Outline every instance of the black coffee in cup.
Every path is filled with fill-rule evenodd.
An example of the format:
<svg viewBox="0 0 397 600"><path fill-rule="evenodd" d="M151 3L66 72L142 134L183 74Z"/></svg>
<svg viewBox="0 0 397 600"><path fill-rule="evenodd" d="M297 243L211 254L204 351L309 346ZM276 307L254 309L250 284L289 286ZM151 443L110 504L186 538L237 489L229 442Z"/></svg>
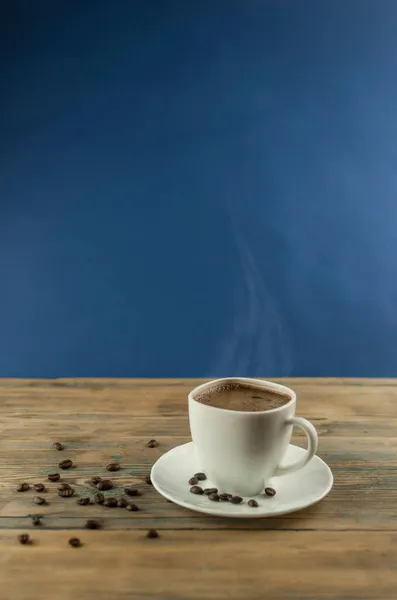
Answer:
<svg viewBox="0 0 397 600"><path fill-rule="evenodd" d="M197 394L194 399L203 404L223 409L248 412L260 412L278 408L286 404L291 400L291 396L274 390L273 389L242 382L228 382L223 380L221 383L205 388L202 392Z"/></svg>

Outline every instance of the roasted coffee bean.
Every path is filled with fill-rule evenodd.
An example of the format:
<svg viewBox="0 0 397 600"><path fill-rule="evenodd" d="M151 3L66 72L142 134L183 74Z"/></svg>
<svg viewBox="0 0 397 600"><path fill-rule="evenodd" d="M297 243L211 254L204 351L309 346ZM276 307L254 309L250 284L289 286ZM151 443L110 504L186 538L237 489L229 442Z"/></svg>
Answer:
<svg viewBox="0 0 397 600"><path fill-rule="evenodd" d="M220 499L218 494L216 493L211 493L213 494L209 494L208 498L212 501L216 501L216 503Z"/></svg>
<svg viewBox="0 0 397 600"><path fill-rule="evenodd" d="M248 501L248 505L251 507L257 507L259 506L257 501L253 499L251 499Z"/></svg>
<svg viewBox="0 0 397 600"><path fill-rule="evenodd" d="M38 492L43 492L45 491L45 487L44 484L40 483L38 483L33 485L34 490Z"/></svg>
<svg viewBox="0 0 397 600"><path fill-rule="evenodd" d="M31 515L32 524L35 526L37 526L41 525L41 517L38 515Z"/></svg>
<svg viewBox="0 0 397 600"><path fill-rule="evenodd" d="M90 529L99 529L101 528L101 524L99 522L95 520L90 519L85 522L85 528Z"/></svg>
<svg viewBox="0 0 397 600"><path fill-rule="evenodd" d="M41 505L46 504L46 500L43 497L37 496L33 498L33 502L36 504Z"/></svg>
<svg viewBox="0 0 397 600"><path fill-rule="evenodd" d="M209 496L209 495L214 493L218 493L218 489L216 488L205 488L203 491L204 494Z"/></svg>
<svg viewBox="0 0 397 600"><path fill-rule="evenodd" d="M144 479L144 480L148 485L152 485L152 482L150 476L146 476Z"/></svg>
<svg viewBox="0 0 397 600"><path fill-rule="evenodd" d="M199 481L203 481L207 479L206 475L204 474L206 473L200 472L198 473L197 473L193 476L196 477Z"/></svg>
<svg viewBox="0 0 397 600"><path fill-rule="evenodd" d="M59 490L58 493L59 496L64 498L71 497L74 495L75 491L74 489L69 486L69 487Z"/></svg>
<svg viewBox="0 0 397 600"><path fill-rule="evenodd" d="M130 511L138 511L139 509L137 505L133 503L128 503L126 507L127 510Z"/></svg>
<svg viewBox="0 0 397 600"><path fill-rule="evenodd" d="M117 507L117 499L114 497L107 497L104 502L103 505L106 507Z"/></svg>
<svg viewBox="0 0 397 600"><path fill-rule="evenodd" d="M150 440L147 444L147 447L152 448L154 448L158 446L158 442L154 439Z"/></svg>
<svg viewBox="0 0 397 600"><path fill-rule="evenodd" d="M229 501L229 495L227 493L223 493L219 495L219 499L222 501Z"/></svg>
<svg viewBox="0 0 397 600"><path fill-rule="evenodd" d="M124 491L127 495L132 496L136 496L140 495L140 493L138 489L134 488L133 488L128 487L124 488Z"/></svg>
<svg viewBox="0 0 397 600"><path fill-rule="evenodd" d="M64 447L60 442L56 442L53 444L53 448L59 451L61 451L65 448Z"/></svg>
<svg viewBox="0 0 397 600"><path fill-rule="evenodd" d="M95 476L90 479L92 480L90 480L93 485L97 485L102 479L102 478L98 476Z"/></svg>
<svg viewBox="0 0 397 600"><path fill-rule="evenodd" d="M76 500L77 504L82 505L88 505L90 502L90 498L88 497L81 497Z"/></svg>
<svg viewBox="0 0 397 600"><path fill-rule="evenodd" d="M264 490L266 495L271 497L276 495L276 492L274 488L268 487Z"/></svg>
<svg viewBox="0 0 397 600"><path fill-rule="evenodd" d="M57 487L58 490L61 491L69 489L71 489L71 485L65 482L61 482Z"/></svg>
<svg viewBox="0 0 397 600"><path fill-rule="evenodd" d="M73 464L72 460L68 459L65 459L59 463L59 468L64 469L62 470L70 469L73 465Z"/></svg>
<svg viewBox="0 0 397 600"><path fill-rule="evenodd" d="M113 472L120 470L120 464L116 462L112 462L114 463L110 463L106 466L106 470Z"/></svg>
<svg viewBox="0 0 397 600"><path fill-rule="evenodd" d="M80 547L81 545L80 539L78 538L70 538L68 543L69 543L70 546L75 547Z"/></svg>
<svg viewBox="0 0 397 600"><path fill-rule="evenodd" d="M60 477L60 474L58 473L54 473L52 474L48 474L47 476L48 480L52 482L56 482L59 481Z"/></svg>
<svg viewBox="0 0 397 600"><path fill-rule="evenodd" d="M21 492L28 491L30 489L30 485L27 483L20 483L17 488L17 492Z"/></svg>
<svg viewBox="0 0 397 600"><path fill-rule="evenodd" d="M241 497L237 496L232 496L231 501L234 504L239 504L244 500Z"/></svg>
<svg viewBox="0 0 397 600"><path fill-rule="evenodd" d="M124 508L126 507L128 503L126 499L123 497L119 497L117 501L117 506L120 508Z"/></svg>
<svg viewBox="0 0 397 600"><path fill-rule="evenodd" d="M203 489L199 486L196 485L190 488L190 492L197 495L202 495L203 493Z"/></svg>
<svg viewBox="0 0 397 600"><path fill-rule="evenodd" d="M156 529L149 529L146 535L147 538L155 538L159 537L159 535Z"/></svg>
<svg viewBox="0 0 397 600"><path fill-rule="evenodd" d="M229 501L231 501L231 500L233 497L233 495L229 493L225 494L227 495Z"/></svg>
<svg viewBox="0 0 397 600"><path fill-rule="evenodd" d="M196 477L191 477L188 482L190 486L194 485L197 485L199 481Z"/></svg>
<svg viewBox="0 0 397 600"><path fill-rule="evenodd" d="M94 502L98 504L103 504L105 499L105 496L101 493L99 492L94 495Z"/></svg>
<svg viewBox="0 0 397 600"><path fill-rule="evenodd" d="M109 490L113 488L113 484L111 480L101 480L97 485L97 489L101 491L104 491Z"/></svg>
<svg viewBox="0 0 397 600"><path fill-rule="evenodd" d="M30 538L28 534L22 534L18 536L18 537L20 544L25 545L30 543Z"/></svg>

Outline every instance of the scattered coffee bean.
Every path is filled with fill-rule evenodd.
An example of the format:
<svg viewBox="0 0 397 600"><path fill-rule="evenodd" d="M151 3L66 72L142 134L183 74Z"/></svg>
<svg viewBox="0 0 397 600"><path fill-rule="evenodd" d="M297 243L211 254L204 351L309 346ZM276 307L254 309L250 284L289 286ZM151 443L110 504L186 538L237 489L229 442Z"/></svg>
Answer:
<svg viewBox="0 0 397 600"><path fill-rule="evenodd" d="M113 472L120 470L120 464L116 462L112 462L114 463L110 463L106 466L106 470Z"/></svg>
<svg viewBox="0 0 397 600"><path fill-rule="evenodd" d="M149 538L158 538L159 536L159 535L156 529L151 529L147 532L146 537Z"/></svg>
<svg viewBox="0 0 397 600"><path fill-rule="evenodd" d="M199 480L195 477L191 477L188 482L190 486L198 484Z"/></svg>
<svg viewBox="0 0 397 600"><path fill-rule="evenodd" d="M102 478L98 476L95 476L90 479L92 480L90 480L93 485L97 485L102 479Z"/></svg>
<svg viewBox="0 0 397 600"><path fill-rule="evenodd" d="M198 473L197 473L193 476L196 477L199 481L203 481L207 479L206 475L205 474L205 473L200 472Z"/></svg>
<svg viewBox="0 0 397 600"><path fill-rule="evenodd" d="M101 528L101 524L99 522L95 520L90 519L85 522L85 528L90 529L99 529Z"/></svg>
<svg viewBox="0 0 397 600"><path fill-rule="evenodd" d="M25 545L30 543L30 538L28 534L22 534L18 536L18 537L20 544Z"/></svg>
<svg viewBox="0 0 397 600"><path fill-rule="evenodd" d="M126 507L127 510L130 511L138 511L139 509L137 505L133 503L128 503Z"/></svg>
<svg viewBox="0 0 397 600"><path fill-rule="evenodd" d="M58 490L61 491L69 489L71 489L71 485L65 482L61 482L57 487Z"/></svg>
<svg viewBox="0 0 397 600"><path fill-rule="evenodd" d="M47 476L48 480L52 482L56 482L59 481L60 477L60 474L58 473L54 473L52 474L48 474Z"/></svg>
<svg viewBox="0 0 397 600"><path fill-rule="evenodd" d="M90 502L90 498L88 497L81 497L76 500L77 504L82 505L88 505Z"/></svg>
<svg viewBox="0 0 397 600"><path fill-rule="evenodd" d="M253 499L251 499L248 501L248 505L251 507L257 507L259 506L257 501Z"/></svg>
<svg viewBox="0 0 397 600"><path fill-rule="evenodd" d="M101 480L97 485L97 489L101 491L104 491L109 490L113 488L113 484L111 480Z"/></svg>
<svg viewBox="0 0 397 600"><path fill-rule="evenodd" d="M41 525L41 517L38 515L31 515L32 524L35 526L37 526Z"/></svg>
<svg viewBox="0 0 397 600"><path fill-rule="evenodd" d="M234 504L239 504L244 500L241 497L237 496L232 496L231 501Z"/></svg>
<svg viewBox="0 0 397 600"><path fill-rule="evenodd" d="M202 495L203 493L203 489L199 486L196 485L190 488L190 492L197 495Z"/></svg>
<svg viewBox="0 0 397 600"><path fill-rule="evenodd" d="M219 495L219 499L222 501L229 501L229 495L227 493L223 493Z"/></svg>
<svg viewBox="0 0 397 600"><path fill-rule="evenodd" d="M117 499L114 497L107 497L104 502L103 505L106 507L117 507Z"/></svg>
<svg viewBox="0 0 397 600"><path fill-rule="evenodd" d="M59 496L65 498L71 497L74 495L75 491L74 489L69 486L69 487L59 490L58 493Z"/></svg>
<svg viewBox="0 0 397 600"><path fill-rule="evenodd" d="M60 443L60 442L56 442L53 444L53 448L59 451L62 451L64 448L63 444Z"/></svg>
<svg viewBox="0 0 397 600"><path fill-rule="evenodd" d="M20 483L17 488L17 492L21 492L28 491L30 489L30 485L27 483Z"/></svg>
<svg viewBox="0 0 397 600"><path fill-rule="evenodd" d="M37 496L33 498L33 502L38 505L41 505L46 504L46 500L43 497Z"/></svg>
<svg viewBox="0 0 397 600"><path fill-rule="evenodd" d="M68 459L65 459L59 463L59 468L64 469L62 470L70 469L73 465L73 464L72 460Z"/></svg>
<svg viewBox="0 0 397 600"><path fill-rule="evenodd" d="M152 482L150 476L146 476L144 479L144 480L148 485L152 485Z"/></svg>
<svg viewBox="0 0 397 600"><path fill-rule="evenodd" d="M45 491L45 487L44 484L40 483L38 483L33 485L34 490L38 492L43 492Z"/></svg>
<svg viewBox="0 0 397 600"><path fill-rule="evenodd" d="M117 506L120 508L124 508L126 507L128 503L126 499L123 497L119 497L117 501Z"/></svg>
<svg viewBox="0 0 397 600"><path fill-rule="evenodd" d="M152 448L154 448L158 446L158 442L154 439L150 440L147 444L147 447Z"/></svg>
<svg viewBox="0 0 397 600"><path fill-rule="evenodd" d="M276 495L276 492L274 488L268 487L266 488L265 489L265 493L266 495L271 497Z"/></svg>
<svg viewBox="0 0 397 600"><path fill-rule="evenodd" d="M101 493L99 492L94 495L94 502L98 504L103 504L105 499L105 496Z"/></svg>
<svg viewBox="0 0 397 600"><path fill-rule="evenodd" d="M228 493L226 494L229 501L231 501L233 497L233 495Z"/></svg>
<svg viewBox="0 0 397 600"><path fill-rule="evenodd" d="M81 545L80 539L78 538L70 538L68 543L69 543L70 546L75 547L80 547Z"/></svg>
<svg viewBox="0 0 397 600"><path fill-rule="evenodd" d="M218 494L216 493L212 493L210 494L209 494L208 498L212 501L216 501L216 503L220 499Z"/></svg>
<svg viewBox="0 0 397 600"><path fill-rule="evenodd" d="M218 493L218 489L216 488L205 488L203 491L204 494L209 496L211 494Z"/></svg>
<svg viewBox="0 0 397 600"><path fill-rule="evenodd" d="M124 491L127 495L132 496L136 496L140 495L140 493L138 489L134 488L133 488L128 487L124 488Z"/></svg>

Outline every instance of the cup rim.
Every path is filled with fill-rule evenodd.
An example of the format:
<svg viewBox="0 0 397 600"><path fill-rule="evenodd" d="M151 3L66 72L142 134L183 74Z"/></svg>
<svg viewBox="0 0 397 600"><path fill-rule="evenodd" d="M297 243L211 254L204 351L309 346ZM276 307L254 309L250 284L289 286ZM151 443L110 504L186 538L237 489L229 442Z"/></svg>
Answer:
<svg viewBox="0 0 397 600"><path fill-rule="evenodd" d="M191 390L188 395L188 401L193 402L207 409L212 410L235 414L248 415L254 415L273 414L284 410L292 404L296 402L296 393L293 389L281 384L264 379L241 377L226 377L207 381ZM200 391L211 385L222 382L236 382L249 383L257 385L260 384L264 387L285 391L290 397L289 401L281 406L276 408L260 411L241 411L217 407L201 403L194 398L195 394Z"/></svg>

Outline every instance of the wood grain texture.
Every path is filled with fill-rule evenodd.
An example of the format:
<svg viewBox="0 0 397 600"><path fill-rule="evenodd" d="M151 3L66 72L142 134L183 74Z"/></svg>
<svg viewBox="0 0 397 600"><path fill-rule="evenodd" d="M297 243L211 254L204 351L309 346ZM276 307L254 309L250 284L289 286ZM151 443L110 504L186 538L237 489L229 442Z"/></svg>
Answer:
<svg viewBox="0 0 397 600"><path fill-rule="evenodd" d="M236 598L367 600L385 600L395 597L397 554L397 433L394 425L397 409L397 382L393 380L362 380L308 379L282 380L298 392L298 413L312 420L320 435L319 455L332 467L336 483L330 495L316 506L284 517L247 521L216 519L193 513L167 502L143 481L154 461L165 451L188 440L187 394L200 380L0 380L0 582L0 599L99 598L151 598L162 600ZM75 498L59 499L55 484L46 481L46 474L57 470L59 460L71 457L76 467L62 473L62 480L75 484L77 496L95 493L89 481L93 475L109 475L103 467L117 456L123 468L110 476L118 485L116 494L127 484L135 484L143 494L136 500L141 510L135 513L93 505L77 506ZM22 481L46 483L48 504L43 507L32 504L33 492L17 493L14 488ZM93 532L82 529L86 518L100 518L105 529ZM17 543L17 534L28 530L35 542L24 548ZM84 546L79 549L68 548L67 539L73 535L83 538ZM41 528L31 526L29 513L45 514ZM149 527L157 527L162 536L156 540L146 540L145 533ZM66 445L61 453L50 446L58 440ZM148 448L145 443L152 438L159 440L158 448ZM303 440L298 434L295 439L298 444Z"/></svg>

